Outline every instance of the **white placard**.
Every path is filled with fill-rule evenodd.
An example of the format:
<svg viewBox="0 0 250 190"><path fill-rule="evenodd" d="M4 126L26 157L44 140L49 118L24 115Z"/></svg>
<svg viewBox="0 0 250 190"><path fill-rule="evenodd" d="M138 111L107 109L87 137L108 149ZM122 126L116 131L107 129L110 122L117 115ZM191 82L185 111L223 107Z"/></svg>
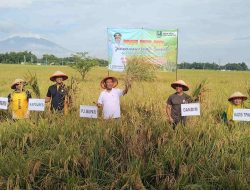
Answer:
<svg viewBox="0 0 250 190"><path fill-rule="evenodd" d="M181 104L181 115L184 116L199 116L200 114L200 103L191 103L189 104Z"/></svg>
<svg viewBox="0 0 250 190"><path fill-rule="evenodd" d="M2 97L0 97L0 109L5 110L9 109L8 108L8 98Z"/></svg>
<svg viewBox="0 0 250 190"><path fill-rule="evenodd" d="M250 121L250 109L234 109L233 114L233 120L238 121Z"/></svg>
<svg viewBox="0 0 250 190"><path fill-rule="evenodd" d="M97 106L87 106L81 105L80 108L80 117L89 118L97 118L98 116L98 111L96 110L98 110Z"/></svg>
<svg viewBox="0 0 250 190"><path fill-rule="evenodd" d="M44 111L45 109L45 99L29 99L29 101L28 110L33 111Z"/></svg>

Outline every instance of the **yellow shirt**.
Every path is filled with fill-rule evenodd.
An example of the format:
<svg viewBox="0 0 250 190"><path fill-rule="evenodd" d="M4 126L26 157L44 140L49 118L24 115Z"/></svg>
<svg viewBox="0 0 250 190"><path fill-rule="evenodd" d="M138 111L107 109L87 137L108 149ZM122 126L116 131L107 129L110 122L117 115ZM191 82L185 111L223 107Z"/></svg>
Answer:
<svg viewBox="0 0 250 190"><path fill-rule="evenodd" d="M226 111L227 119L227 121L233 121L233 113L234 109L244 109L245 107L243 103L239 105L235 105L231 103L229 103L229 104Z"/></svg>
<svg viewBox="0 0 250 190"><path fill-rule="evenodd" d="M11 100L10 105L11 103L12 118L15 119L20 119L29 118L28 103L28 99L27 95L25 91L21 92L18 92L14 91L11 95Z"/></svg>

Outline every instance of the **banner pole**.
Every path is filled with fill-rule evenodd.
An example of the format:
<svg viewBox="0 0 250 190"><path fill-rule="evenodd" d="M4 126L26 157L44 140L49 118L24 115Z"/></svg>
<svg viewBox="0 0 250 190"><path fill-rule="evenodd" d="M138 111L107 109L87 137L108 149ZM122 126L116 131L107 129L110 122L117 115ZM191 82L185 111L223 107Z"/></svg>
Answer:
<svg viewBox="0 0 250 190"><path fill-rule="evenodd" d="M177 69L178 65L178 35L179 37L178 28L177 31L177 41L176 54L176 81L178 78L178 67Z"/></svg>
<svg viewBox="0 0 250 190"><path fill-rule="evenodd" d="M145 28L141 27L141 33L139 41L140 45L140 58L142 58L142 53L143 55L142 51L142 47L141 42L143 35L144 29Z"/></svg>
<svg viewBox="0 0 250 190"><path fill-rule="evenodd" d="M107 52L108 63L107 72L109 78L109 63L110 65L109 58L109 32L108 34L109 29L108 26L106 31L107 33L107 49L106 53Z"/></svg>

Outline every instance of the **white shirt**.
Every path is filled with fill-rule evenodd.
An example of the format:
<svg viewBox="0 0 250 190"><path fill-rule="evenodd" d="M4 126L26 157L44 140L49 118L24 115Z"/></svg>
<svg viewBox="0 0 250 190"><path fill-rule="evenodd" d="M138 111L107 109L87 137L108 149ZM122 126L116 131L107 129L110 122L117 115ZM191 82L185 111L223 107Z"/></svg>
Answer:
<svg viewBox="0 0 250 190"><path fill-rule="evenodd" d="M120 89L112 88L112 90L110 91L105 90L101 92L100 97L99 95L98 103L103 105L103 115L104 119L114 118L118 118L121 116L120 109L120 96L124 95L123 94L123 90Z"/></svg>
<svg viewBox="0 0 250 190"><path fill-rule="evenodd" d="M126 57L122 54L125 52L121 49L118 48L122 48L124 47L120 44L119 44L116 43L111 45L112 53L112 58L110 66L109 64L109 69L116 71L122 72L123 70L124 72L125 67Z"/></svg>

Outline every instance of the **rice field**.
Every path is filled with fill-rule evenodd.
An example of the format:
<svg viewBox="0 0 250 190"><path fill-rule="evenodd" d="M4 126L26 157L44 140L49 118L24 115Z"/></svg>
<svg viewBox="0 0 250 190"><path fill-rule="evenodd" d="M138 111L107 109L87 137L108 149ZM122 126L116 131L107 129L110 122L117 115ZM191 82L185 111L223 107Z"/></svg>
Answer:
<svg viewBox="0 0 250 190"><path fill-rule="evenodd" d="M178 126L175 131L168 125L165 109L165 103L168 96L175 91L169 86L175 79L175 73L169 72L158 72L156 81L150 82L133 82L132 87L126 96L121 98L121 108L122 116L120 120L84 119L79 117L79 105L94 105L93 101L97 101L101 89L99 84L102 78L107 76L107 68L95 68L87 74L86 80L79 83L74 106L68 115L64 116L49 113L48 109L42 113L31 113L31 119L13 122L6 111L0 111L0 189L38 189L60 189L71 190L86 189L92 190L99 189L117 189L130 190L150 189L154 190L177 189L193 190L212 189L250 189L250 123L244 122L232 128L225 126L220 118L220 114L226 109L228 97L235 91L240 91L245 94L250 87L250 72L235 72L184 70L178 70L178 78L182 79L190 85L190 92L202 79L207 79L207 91L204 95L202 105L202 115L198 117L190 117L185 128ZM70 67L47 66L9 65L0 64L0 97L6 97L11 92L10 85L15 78L23 78L28 71L37 75L42 97L45 97L48 88L52 83L49 78L57 69L80 80L80 75ZM109 72L111 76L116 76L119 80L119 88L123 88L123 79L125 74ZM250 108L250 102L247 103Z"/></svg>

